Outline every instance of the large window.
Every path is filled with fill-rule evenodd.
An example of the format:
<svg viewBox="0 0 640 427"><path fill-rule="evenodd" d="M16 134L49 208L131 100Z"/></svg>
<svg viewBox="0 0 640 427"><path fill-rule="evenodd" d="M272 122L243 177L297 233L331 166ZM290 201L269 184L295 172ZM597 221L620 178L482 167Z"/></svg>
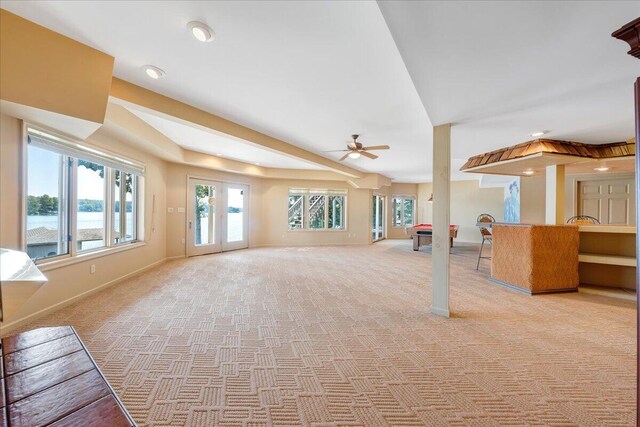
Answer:
<svg viewBox="0 0 640 427"><path fill-rule="evenodd" d="M288 203L288 226L290 230L304 229L317 230L342 230L346 229L346 190L330 190L290 189Z"/></svg>
<svg viewBox="0 0 640 427"><path fill-rule="evenodd" d="M26 165L26 252L35 260L74 255L95 250L137 241L138 213L137 199L139 182L144 173L144 166L82 145L36 129L28 127L28 141Z"/></svg>
<svg viewBox="0 0 640 427"><path fill-rule="evenodd" d="M392 209L393 227L410 227L414 225L415 211L415 197L411 196L393 196Z"/></svg>

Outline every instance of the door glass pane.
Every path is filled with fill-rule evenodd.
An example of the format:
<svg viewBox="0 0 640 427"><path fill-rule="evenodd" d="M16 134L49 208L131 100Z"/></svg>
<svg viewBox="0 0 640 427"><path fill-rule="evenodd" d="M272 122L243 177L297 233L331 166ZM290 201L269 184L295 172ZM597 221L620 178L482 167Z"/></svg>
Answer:
<svg viewBox="0 0 640 427"><path fill-rule="evenodd" d="M288 208L288 219L289 229L301 229L304 225L303 221L304 203L304 195L289 195Z"/></svg>
<svg viewBox="0 0 640 427"><path fill-rule="evenodd" d="M328 228L333 229L344 229L344 196L329 196L329 201L328 224Z"/></svg>
<svg viewBox="0 0 640 427"><path fill-rule="evenodd" d="M68 213L66 208L68 173L69 169L66 157L44 149L28 145L27 180L27 205L26 234L27 252L32 259L50 257L68 253Z"/></svg>
<svg viewBox="0 0 640 427"><path fill-rule="evenodd" d="M372 223L371 221L372 227L372 239L376 241L377 231L377 196L373 196L372 201Z"/></svg>
<svg viewBox="0 0 640 427"><path fill-rule="evenodd" d="M326 196L322 195L314 195L309 197L309 214L310 228L315 229L325 228L325 202Z"/></svg>
<svg viewBox="0 0 640 427"><path fill-rule="evenodd" d="M393 209L393 226L398 227L402 226L402 198L394 198L392 203Z"/></svg>
<svg viewBox="0 0 640 427"><path fill-rule="evenodd" d="M104 234L105 228L105 168L101 165L80 159L79 158L77 171L77 250L80 251L103 247L105 246Z"/></svg>
<svg viewBox="0 0 640 427"><path fill-rule="evenodd" d="M228 205L227 214L228 214L227 221L227 242L234 242L243 241L244 205L244 190L237 188L228 188L227 195L227 207Z"/></svg>
<svg viewBox="0 0 640 427"><path fill-rule="evenodd" d="M204 245L212 243L209 231L210 213L213 214L213 207L215 203L215 195L211 193L212 187L207 185L195 184L195 216L194 221L195 245Z"/></svg>
<svg viewBox="0 0 640 427"><path fill-rule="evenodd" d="M409 227L413 226L414 206L414 199L410 198L406 198L408 199L404 199L404 204L403 208L404 214L404 225Z"/></svg>
<svg viewBox="0 0 640 427"><path fill-rule="evenodd" d="M378 199L378 233L377 238L380 239L383 237L383 229L384 225L383 208L384 204L383 201L383 197L379 196Z"/></svg>

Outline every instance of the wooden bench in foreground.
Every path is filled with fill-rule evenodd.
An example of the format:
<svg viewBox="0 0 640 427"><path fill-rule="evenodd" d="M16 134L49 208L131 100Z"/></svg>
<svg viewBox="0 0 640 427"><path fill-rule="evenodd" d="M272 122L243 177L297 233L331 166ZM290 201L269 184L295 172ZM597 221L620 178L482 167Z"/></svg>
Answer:
<svg viewBox="0 0 640 427"><path fill-rule="evenodd" d="M50 426L115 427L136 425L95 363L73 327L63 326L37 329L5 338L1 340L2 352L0 367L1 381L1 425L14 427L23 426Z"/></svg>

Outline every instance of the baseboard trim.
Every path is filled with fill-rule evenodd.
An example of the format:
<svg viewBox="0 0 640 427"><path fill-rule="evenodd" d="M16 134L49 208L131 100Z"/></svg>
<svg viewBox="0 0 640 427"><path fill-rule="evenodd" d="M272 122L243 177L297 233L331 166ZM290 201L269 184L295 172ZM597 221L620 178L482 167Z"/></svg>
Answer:
<svg viewBox="0 0 640 427"><path fill-rule="evenodd" d="M449 318L450 316L450 312L448 309L444 309L431 306L430 311L433 314L440 316Z"/></svg>
<svg viewBox="0 0 640 427"><path fill-rule="evenodd" d="M93 294L149 270L162 264L167 261L167 257L153 263L102 284L96 287L46 308L6 324L0 324L0 336L4 336L24 325L34 321L46 315L56 311L76 302Z"/></svg>
<svg viewBox="0 0 640 427"><path fill-rule="evenodd" d="M505 287L518 291L522 293L530 296L535 295L546 294L561 293L578 292L578 288L571 288L555 289L547 290L531 291L499 280L491 278L489 278L488 281L499 285Z"/></svg>
<svg viewBox="0 0 640 427"><path fill-rule="evenodd" d="M293 248L312 247L325 247L348 246L367 246L373 243L330 243L328 244L263 244L250 246L249 249L260 248L284 248L289 247Z"/></svg>

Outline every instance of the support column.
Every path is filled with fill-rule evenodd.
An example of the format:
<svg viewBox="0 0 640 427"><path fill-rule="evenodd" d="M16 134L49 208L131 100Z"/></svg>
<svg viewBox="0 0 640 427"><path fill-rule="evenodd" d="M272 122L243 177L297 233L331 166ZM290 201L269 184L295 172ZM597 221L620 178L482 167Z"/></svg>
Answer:
<svg viewBox="0 0 640 427"><path fill-rule="evenodd" d="M565 166L563 165L546 166L546 177L545 220L545 224L564 224L565 218Z"/></svg>
<svg viewBox="0 0 640 427"><path fill-rule="evenodd" d="M450 175L451 153L451 124L435 126L433 132L433 226L432 249L432 300L431 313L449 318L449 275L450 257L449 236L450 214Z"/></svg>

